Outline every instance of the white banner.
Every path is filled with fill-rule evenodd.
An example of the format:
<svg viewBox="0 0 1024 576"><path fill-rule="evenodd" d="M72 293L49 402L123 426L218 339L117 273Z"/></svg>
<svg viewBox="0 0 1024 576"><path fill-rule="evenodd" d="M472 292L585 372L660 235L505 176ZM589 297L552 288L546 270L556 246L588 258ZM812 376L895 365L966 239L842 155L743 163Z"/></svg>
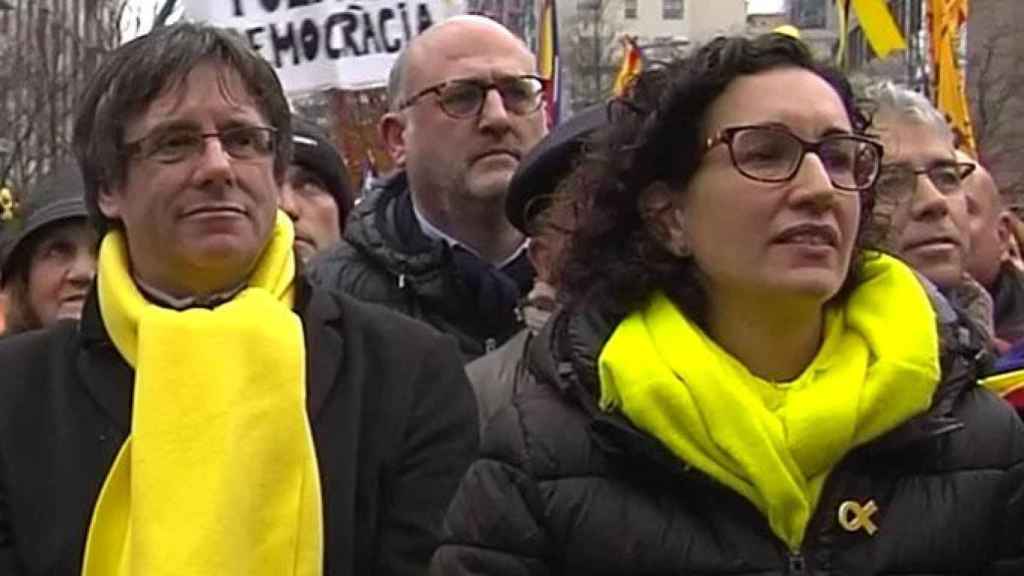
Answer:
<svg viewBox="0 0 1024 576"><path fill-rule="evenodd" d="M186 18L237 29L276 70L285 89L290 95L329 88L362 89L385 85L393 61L410 40L430 26L463 11L463 1L457 0L184 0Z"/></svg>

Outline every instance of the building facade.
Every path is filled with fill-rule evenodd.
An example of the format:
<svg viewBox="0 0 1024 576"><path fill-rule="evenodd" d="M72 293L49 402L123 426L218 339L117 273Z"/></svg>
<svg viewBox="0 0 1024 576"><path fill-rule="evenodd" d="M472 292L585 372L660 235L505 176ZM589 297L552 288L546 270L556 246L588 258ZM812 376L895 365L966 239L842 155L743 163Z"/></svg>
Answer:
<svg viewBox="0 0 1024 576"><path fill-rule="evenodd" d="M576 110L609 97L622 58L623 36L634 36L646 60L664 60L683 53L693 44L710 38L717 34L743 32L746 24L746 0L564 0L559 3L560 33L565 84L572 108Z"/></svg>

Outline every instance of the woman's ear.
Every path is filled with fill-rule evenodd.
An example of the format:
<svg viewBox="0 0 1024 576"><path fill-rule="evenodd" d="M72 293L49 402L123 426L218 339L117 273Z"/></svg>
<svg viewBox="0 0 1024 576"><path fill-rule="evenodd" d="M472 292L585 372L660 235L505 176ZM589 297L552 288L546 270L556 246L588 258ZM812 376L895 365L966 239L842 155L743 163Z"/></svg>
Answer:
<svg viewBox="0 0 1024 576"><path fill-rule="evenodd" d="M681 258L691 255L691 251L687 240L684 211L680 206L680 197L678 192L669 187L666 183L660 181L652 184L641 194L638 200L640 213L646 224L654 235L669 252Z"/></svg>

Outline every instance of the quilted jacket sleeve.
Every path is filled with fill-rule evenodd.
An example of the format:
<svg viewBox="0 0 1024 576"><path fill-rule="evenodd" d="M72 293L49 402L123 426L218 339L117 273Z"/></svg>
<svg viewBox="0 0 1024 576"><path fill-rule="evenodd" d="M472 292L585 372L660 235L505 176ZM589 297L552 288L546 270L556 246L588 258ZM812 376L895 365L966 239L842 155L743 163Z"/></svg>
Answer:
<svg viewBox="0 0 1024 576"><path fill-rule="evenodd" d="M994 576L1007 576L1024 574L1024 426L1019 417L1006 409L1000 416L1005 422L1006 435L1003 443L1007 451L1004 458L1013 464L1004 473L1002 485L1003 496L997 500L1005 504L995 511L992 533L998 541L995 559L990 567L983 573Z"/></svg>
<svg viewBox="0 0 1024 576"><path fill-rule="evenodd" d="M444 542L434 555L430 572L435 575L541 576L553 573L550 563L550 540L542 523L543 502L537 480L524 470L526 454L517 410L513 405L498 413L487 428L482 457L473 464L463 479L447 514Z"/></svg>

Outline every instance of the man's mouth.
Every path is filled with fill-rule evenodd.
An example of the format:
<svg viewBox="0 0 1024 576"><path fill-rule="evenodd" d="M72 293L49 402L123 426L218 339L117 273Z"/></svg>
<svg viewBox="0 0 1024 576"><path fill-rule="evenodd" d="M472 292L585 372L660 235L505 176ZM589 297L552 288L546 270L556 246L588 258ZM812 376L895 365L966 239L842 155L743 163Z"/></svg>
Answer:
<svg viewBox="0 0 1024 576"><path fill-rule="evenodd" d="M939 236L929 238L912 240L904 244L903 251L911 251L926 248L940 248L944 247L951 248L956 248L960 246L960 242L955 238L951 236Z"/></svg>
<svg viewBox="0 0 1024 576"><path fill-rule="evenodd" d="M246 215L245 207L232 203L211 203L193 206L184 211L183 215L186 217L208 215L225 215L229 214Z"/></svg>
<svg viewBox="0 0 1024 576"><path fill-rule="evenodd" d="M519 162L521 156L518 151L511 149L499 148L489 150L486 152L477 156L476 160L498 157L509 157Z"/></svg>

